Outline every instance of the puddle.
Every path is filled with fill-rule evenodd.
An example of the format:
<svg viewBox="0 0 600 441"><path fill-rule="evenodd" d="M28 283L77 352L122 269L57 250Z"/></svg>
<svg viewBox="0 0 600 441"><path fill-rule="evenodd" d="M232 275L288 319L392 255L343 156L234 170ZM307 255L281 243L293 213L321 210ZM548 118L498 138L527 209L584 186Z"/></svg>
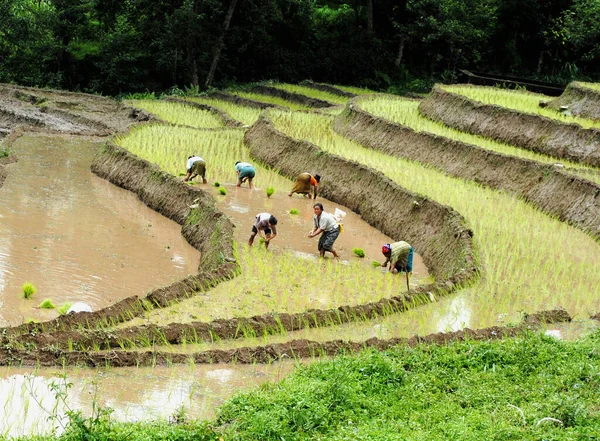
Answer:
<svg viewBox="0 0 600 441"><path fill-rule="evenodd" d="M67 406L72 410L80 410L86 416L90 415L94 399L99 406L112 408L111 420L127 422L156 420L167 420L183 408L187 419L209 419L214 417L218 406L235 393L257 387L263 383L280 381L298 365L290 361L267 365L208 365L147 368L125 368L101 370L75 369L61 371L44 369L31 373L22 369L6 368L0 374L0 405L4 409L0 417L0 436L15 437L50 433L55 424L60 434L62 425L67 421L64 416L67 409L63 403L57 402L55 393L50 387L53 383L63 390L65 381L73 384L68 390ZM48 419L57 405L54 414L60 418L54 423Z"/></svg>
<svg viewBox="0 0 600 441"><path fill-rule="evenodd" d="M595 332L600 326L600 322L592 319L574 320L570 322L551 324L547 325L545 334L560 340L574 341Z"/></svg>
<svg viewBox="0 0 600 441"><path fill-rule="evenodd" d="M7 166L8 175L0 194L0 326L17 325L29 319L48 320L57 316L57 311L34 308L43 300L49 297L57 307L62 303L80 301L90 304L94 310L108 306L118 300L135 294L142 296L154 288L166 285L197 271L200 255L181 235L179 225L148 208L131 193L115 186L91 173L89 167L99 144L75 139L71 140L57 137L27 136L19 139L12 148L20 161ZM23 300L21 288L24 282L31 282L38 290L31 300Z"/></svg>

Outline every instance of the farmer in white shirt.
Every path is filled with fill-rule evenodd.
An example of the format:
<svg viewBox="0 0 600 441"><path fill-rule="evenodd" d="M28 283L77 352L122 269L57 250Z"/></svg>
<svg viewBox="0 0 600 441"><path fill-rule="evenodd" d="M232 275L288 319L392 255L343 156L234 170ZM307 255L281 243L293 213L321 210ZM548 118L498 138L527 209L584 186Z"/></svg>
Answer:
<svg viewBox="0 0 600 441"><path fill-rule="evenodd" d="M339 256L333 247L334 242L338 237L340 233L340 226L333 216L329 213L324 212L323 204L317 202L313 207L315 213L313 217L314 228L307 236L311 238L321 234L318 244L318 250L320 254L320 257L324 257L325 251L331 252L336 260L339 260Z"/></svg>
<svg viewBox="0 0 600 441"><path fill-rule="evenodd" d="M184 179L184 183L193 179L197 176L202 176L203 184L207 184L207 180L205 176L206 166L205 162L202 157L195 155L188 157L186 168L187 173Z"/></svg>
<svg viewBox="0 0 600 441"><path fill-rule="evenodd" d="M277 236L277 231L276 226L278 222L276 218L269 213L264 212L260 213L256 216L251 235L249 239L248 245L252 246L255 237L261 230L265 235L265 248L268 249L269 244L272 239Z"/></svg>

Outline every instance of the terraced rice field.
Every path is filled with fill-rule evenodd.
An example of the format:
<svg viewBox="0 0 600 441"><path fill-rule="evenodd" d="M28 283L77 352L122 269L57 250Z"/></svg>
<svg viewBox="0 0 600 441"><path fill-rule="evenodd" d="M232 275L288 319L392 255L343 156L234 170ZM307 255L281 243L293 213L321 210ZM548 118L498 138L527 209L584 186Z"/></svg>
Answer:
<svg viewBox="0 0 600 441"><path fill-rule="evenodd" d="M234 104L223 100L207 97L189 97L190 101L211 106L223 111L233 119L238 121L246 125L251 125L258 119L261 113L261 109L253 108Z"/></svg>

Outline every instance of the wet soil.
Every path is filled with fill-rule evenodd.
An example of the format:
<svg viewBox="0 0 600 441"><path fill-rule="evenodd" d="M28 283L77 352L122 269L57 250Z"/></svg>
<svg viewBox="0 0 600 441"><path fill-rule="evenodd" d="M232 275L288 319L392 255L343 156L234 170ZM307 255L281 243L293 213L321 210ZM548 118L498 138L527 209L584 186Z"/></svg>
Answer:
<svg viewBox="0 0 600 441"><path fill-rule="evenodd" d="M95 311L133 294L141 295L155 287L167 284L197 271L201 255L182 238L178 225L146 207L132 194L112 185L92 174L88 168L100 144L79 139L30 135L21 137L11 148L19 161L7 167L8 176L0 192L0 296L2 303L0 326L22 324L26 319L47 320L57 316L57 311L33 308L48 297L56 304L79 301L88 303ZM21 285L26 281L33 283L38 290L31 300L21 299Z"/></svg>
<svg viewBox="0 0 600 441"><path fill-rule="evenodd" d="M551 214L580 228L596 238L600 238L600 225L597 221L600 217L600 186L590 181L570 175L553 166L490 151L476 146L421 132L417 132L407 127L372 115L360 108L360 99L354 99L342 114L336 118L334 128L337 132L369 147L391 155L434 165L444 171L454 176L475 181L492 188L505 190L523 197L542 210Z"/></svg>
<svg viewBox="0 0 600 441"><path fill-rule="evenodd" d="M493 105L486 105L463 96L445 91L436 86L430 95L420 103L419 111L425 116L460 130L489 137L493 139L551 156L562 158L600 168L600 129L584 129L577 124L568 124L537 115L532 115Z"/></svg>
<svg viewBox="0 0 600 441"><path fill-rule="evenodd" d="M589 88L576 82L572 82L567 87L561 96L551 101L548 106L557 110L566 105L570 114L587 118L596 119L600 119L600 92Z"/></svg>

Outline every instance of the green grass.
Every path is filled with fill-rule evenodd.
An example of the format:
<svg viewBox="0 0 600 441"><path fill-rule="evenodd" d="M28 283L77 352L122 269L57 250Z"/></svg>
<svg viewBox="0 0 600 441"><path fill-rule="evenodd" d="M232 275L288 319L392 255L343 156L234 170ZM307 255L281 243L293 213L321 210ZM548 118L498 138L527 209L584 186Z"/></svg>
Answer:
<svg viewBox="0 0 600 441"><path fill-rule="evenodd" d="M32 297L36 292L36 288L33 284L29 282L25 282L22 286L22 294L23 298L28 299Z"/></svg>
<svg viewBox="0 0 600 441"><path fill-rule="evenodd" d="M281 106L286 107L292 110L308 110L313 109L308 106L295 103L278 97L249 92L233 91L231 93L241 97L265 103L273 104Z"/></svg>
<svg viewBox="0 0 600 441"><path fill-rule="evenodd" d="M539 115L543 116L566 123L575 123L580 125L584 128L600 128L600 121L580 117L565 115L553 109L539 107L539 100L549 100L552 98L547 96L530 92L504 89L492 87L465 85L445 86L440 86L443 90L465 96L473 100L486 104L492 104L526 113Z"/></svg>
<svg viewBox="0 0 600 441"><path fill-rule="evenodd" d="M586 88L591 89L597 92L600 92L600 83L593 83L581 82L577 82L577 84L581 86Z"/></svg>
<svg viewBox="0 0 600 441"><path fill-rule="evenodd" d="M129 101L127 104L147 111L172 124L188 126L196 128L220 128L224 127L223 121L217 116L209 112L179 103L166 101L154 100L139 100L137 101Z"/></svg>
<svg viewBox="0 0 600 441"><path fill-rule="evenodd" d="M503 192L495 191L467 181L450 177L427 166L389 156L364 147L334 133L331 127L331 118L322 115L281 112L272 112L271 116L276 128L295 138L311 141L326 151L360 163L380 171L401 186L452 207L464 216L474 232L474 242L480 261L483 277L470 289L463 291L461 299L468 304L468 325L475 328L494 325L499 313L509 313L513 318L522 310L533 312L560 305L575 315L600 310L600 300L594 294L600 281L600 245L583 232L548 216L524 202Z"/></svg>
<svg viewBox="0 0 600 441"><path fill-rule="evenodd" d="M290 376L277 384L266 384L257 390L236 395L220 408L218 421L226 439L249 440L409 440L413 441L448 440L476 441L485 440L550 440L595 439L600 431L597 392L600 385L600 354L597 350L600 337L597 332L593 337L577 343L561 342L550 338L532 334L504 341L454 343L447 346L421 345L414 347L399 347L383 352L370 350L354 357L341 357L300 367ZM562 424L554 423L543 418L557 418Z"/></svg>
<svg viewBox="0 0 600 441"><path fill-rule="evenodd" d="M481 136L475 135L452 128L438 122L423 117L418 110L418 101L410 100L387 95L379 95L370 99L364 99L356 103L360 108L376 116L384 118L410 128L417 132L425 132L464 143L475 145L495 152L548 164L560 163L567 167L569 172L600 184L600 169L592 167L583 166L563 159L559 159L533 152L529 150L519 148Z"/></svg>
<svg viewBox="0 0 600 441"><path fill-rule="evenodd" d="M243 106L232 103L222 100L206 97L195 97L193 98L187 98L188 100L202 104L210 105L223 111L235 120L241 122L246 125L252 125L259 117L262 111L261 109Z"/></svg>
<svg viewBox="0 0 600 441"><path fill-rule="evenodd" d="M371 90L366 88L362 88L351 86L345 86L334 84L332 86L344 91L356 94L357 95L376 94L377 92Z"/></svg>
<svg viewBox="0 0 600 441"><path fill-rule="evenodd" d="M329 102L333 104L345 104L349 98L322 91L312 88L306 86L287 84L273 84L272 86L279 89L313 98Z"/></svg>

